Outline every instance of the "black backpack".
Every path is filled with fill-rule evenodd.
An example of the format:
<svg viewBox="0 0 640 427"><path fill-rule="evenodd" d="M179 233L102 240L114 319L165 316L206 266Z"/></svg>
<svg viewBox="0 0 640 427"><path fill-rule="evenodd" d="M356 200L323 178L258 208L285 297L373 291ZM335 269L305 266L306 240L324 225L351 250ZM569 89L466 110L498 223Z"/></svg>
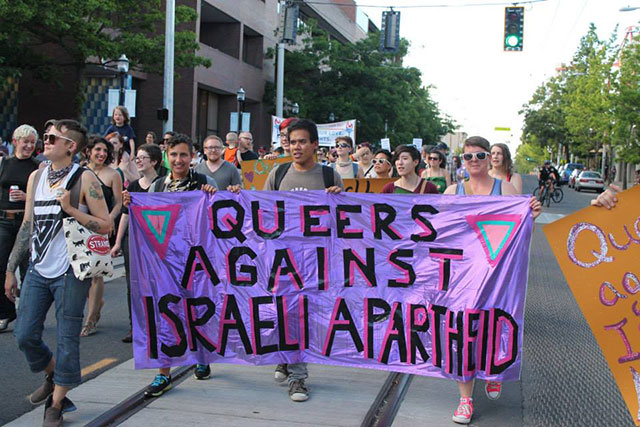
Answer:
<svg viewBox="0 0 640 427"><path fill-rule="evenodd" d="M282 163L276 168L275 175L274 190L279 190L281 183L292 164L291 161L287 163ZM324 165L322 165L322 170L324 185L326 189L335 185L334 178L334 173L332 168Z"/></svg>

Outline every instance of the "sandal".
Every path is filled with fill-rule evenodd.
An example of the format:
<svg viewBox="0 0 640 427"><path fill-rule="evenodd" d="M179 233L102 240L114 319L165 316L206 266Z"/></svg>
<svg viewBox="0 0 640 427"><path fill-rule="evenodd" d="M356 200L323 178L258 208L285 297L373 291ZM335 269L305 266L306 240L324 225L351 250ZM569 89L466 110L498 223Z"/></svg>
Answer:
<svg viewBox="0 0 640 427"><path fill-rule="evenodd" d="M83 337L89 336L93 334L97 331L97 327L96 322L88 321L83 327L81 331L80 336Z"/></svg>

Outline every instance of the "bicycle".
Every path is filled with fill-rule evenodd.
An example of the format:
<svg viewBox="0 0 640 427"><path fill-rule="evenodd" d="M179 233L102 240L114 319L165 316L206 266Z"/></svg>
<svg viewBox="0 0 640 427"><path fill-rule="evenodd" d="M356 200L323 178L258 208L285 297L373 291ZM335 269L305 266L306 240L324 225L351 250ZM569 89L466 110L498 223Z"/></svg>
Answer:
<svg viewBox="0 0 640 427"><path fill-rule="evenodd" d="M543 206L549 207L550 205L550 200L554 200L554 203L559 203L563 200L564 194L559 183L555 182L553 193L549 191L549 184L545 184L543 190L543 194L540 194L540 188L536 187L533 192L533 196L539 200Z"/></svg>

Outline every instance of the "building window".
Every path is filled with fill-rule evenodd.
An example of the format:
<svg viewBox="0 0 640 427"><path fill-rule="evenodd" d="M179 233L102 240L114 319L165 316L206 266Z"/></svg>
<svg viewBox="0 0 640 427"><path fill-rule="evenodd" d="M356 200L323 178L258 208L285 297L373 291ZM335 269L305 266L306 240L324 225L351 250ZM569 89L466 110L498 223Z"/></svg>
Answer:
<svg viewBox="0 0 640 427"><path fill-rule="evenodd" d="M262 68L264 56L264 45L263 36L254 30L247 26L244 26L243 37L243 61L258 68Z"/></svg>
<svg viewBox="0 0 640 427"><path fill-rule="evenodd" d="M241 26L240 22L214 7L206 2L201 2L201 8L200 31L200 42L204 44L236 58L240 60L240 46Z"/></svg>

